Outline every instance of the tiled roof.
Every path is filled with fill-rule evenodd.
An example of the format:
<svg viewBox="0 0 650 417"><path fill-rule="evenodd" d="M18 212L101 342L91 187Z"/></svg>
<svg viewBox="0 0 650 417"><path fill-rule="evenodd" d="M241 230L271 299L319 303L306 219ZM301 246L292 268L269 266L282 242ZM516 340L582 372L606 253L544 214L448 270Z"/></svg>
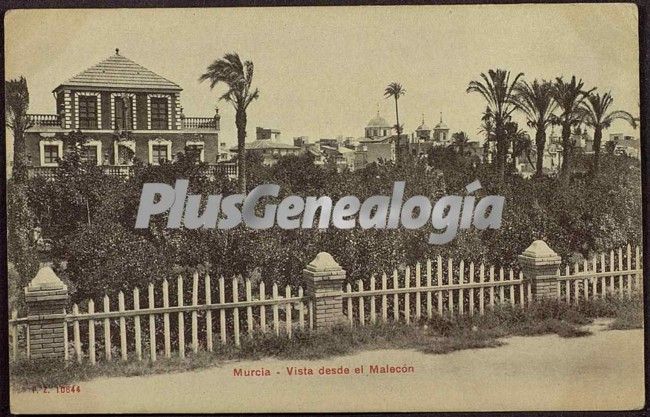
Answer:
<svg viewBox="0 0 650 417"><path fill-rule="evenodd" d="M262 140L256 140L252 142L245 144L245 149L248 150L278 149L292 149L297 150L301 148L294 146L290 144L280 142L268 139L264 139ZM238 150L237 146L230 148L231 151L236 151Z"/></svg>
<svg viewBox="0 0 650 417"><path fill-rule="evenodd" d="M121 55L116 53L105 60L73 77L60 85L57 89L63 86L86 87L102 87L132 89L165 90L182 90L180 86Z"/></svg>

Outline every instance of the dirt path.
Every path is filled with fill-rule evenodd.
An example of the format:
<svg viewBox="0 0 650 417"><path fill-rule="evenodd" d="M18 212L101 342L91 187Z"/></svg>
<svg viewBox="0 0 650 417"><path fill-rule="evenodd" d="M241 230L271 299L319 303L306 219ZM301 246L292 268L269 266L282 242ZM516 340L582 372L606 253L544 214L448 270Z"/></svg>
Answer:
<svg viewBox="0 0 650 417"><path fill-rule="evenodd" d="M82 394L52 394L12 393L11 404L13 413L144 412L312 411L399 411L617 409L640 408L644 403L643 372L643 330L607 331L602 321L592 326L593 336L562 340L558 336L518 337L507 339L505 346L491 349L466 350L445 355L429 355L410 350L367 351L349 356L313 361L289 361L269 359L259 361L233 362L196 372L134 377L104 378L81 383ZM370 374L370 365L386 365L414 367L414 373ZM352 374L346 375L322 376L317 373L322 366L331 367L347 366ZM288 376L286 367L311 367L315 376ZM269 370L270 376L233 376L234 369ZM354 368L364 365L364 374L354 374Z"/></svg>

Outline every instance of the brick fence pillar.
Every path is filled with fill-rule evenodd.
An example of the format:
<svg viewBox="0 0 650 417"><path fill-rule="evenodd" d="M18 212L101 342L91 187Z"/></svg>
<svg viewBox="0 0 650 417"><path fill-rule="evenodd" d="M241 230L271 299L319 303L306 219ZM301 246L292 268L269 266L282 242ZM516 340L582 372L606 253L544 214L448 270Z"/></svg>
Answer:
<svg viewBox="0 0 650 417"><path fill-rule="evenodd" d="M29 324L29 350L31 359L49 359L64 358L66 346L64 339L64 324L63 313L68 303L68 290L66 285L60 280L49 266L42 266L36 276L24 289L29 319L39 319ZM59 317L50 317L57 314Z"/></svg>
<svg viewBox="0 0 650 417"><path fill-rule="evenodd" d="M554 251L542 240L536 240L518 257L525 281L530 283L533 297L536 300L552 298L556 299L560 296L557 291L557 286L558 268L561 262L561 257Z"/></svg>
<svg viewBox="0 0 650 417"><path fill-rule="evenodd" d="M307 295L311 297L313 301L313 311L314 315L313 319L314 329L321 329L329 327L339 322L345 321L342 308L342 285L345 279L346 273L328 252L321 252L303 270L303 274Z"/></svg>

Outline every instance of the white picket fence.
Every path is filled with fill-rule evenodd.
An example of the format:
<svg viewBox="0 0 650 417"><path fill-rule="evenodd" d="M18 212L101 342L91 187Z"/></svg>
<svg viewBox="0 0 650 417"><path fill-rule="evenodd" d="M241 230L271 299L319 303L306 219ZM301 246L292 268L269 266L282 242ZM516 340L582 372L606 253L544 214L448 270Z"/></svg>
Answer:
<svg viewBox="0 0 650 417"><path fill-rule="evenodd" d="M117 294L117 310L107 294L103 299L101 312L96 311L94 300L89 300L85 312L75 303L71 312L44 317L19 317L13 310L10 325L12 359L17 359L21 339L29 358L28 326L31 321L56 318L65 320L64 339L71 348L65 350L65 358L72 356L79 362L86 360L93 364L100 360L110 361L117 352L122 360L132 359L156 361L159 355L169 359L175 351L180 359L186 356L186 336L190 338L189 347L194 354L200 350L214 351L214 333L223 346L230 343L239 348L243 336L248 338L258 332L292 337L294 329L314 329L314 307L312 298L305 295L301 286L295 291L288 285L281 296L277 284L272 285L271 294L267 294L264 282L260 282L255 292L250 280L232 279L228 289L226 279L219 277L217 288L212 288L211 276L194 273L191 279L191 292L186 294L183 277L178 277L175 290L176 305L170 305L170 285L166 279L156 293L154 284L148 284L147 296L144 300L138 288L134 288L128 303L123 292ZM351 325L363 325L391 321L411 322L437 315L443 316L484 314L487 309L509 304L525 307L533 301L530 281L525 281L521 272L512 270L438 257L398 272L370 276L367 287L363 280L356 280L355 290L349 282L341 291L343 313ZM640 247L635 247L634 258L630 245L584 263L581 269L576 263L571 274L569 266L563 275L557 272L557 294L569 304L608 295L628 297L635 291L642 291L642 262ZM97 353L99 343L103 344L103 355ZM96 336L97 326L103 331L103 337ZM184 323L189 314L189 327Z"/></svg>
<svg viewBox="0 0 650 417"><path fill-rule="evenodd" d="M625 249L621 248L610 251L609 256L604 253L593 257L591 261L583 260L582 268L577 262L573 266L573 274L569 265L566 266L563 275L558 271L557 293L568 303L578 304L582 300L587 300L606 296L631 297L634 291L643 291L642 278L642 257L640 248L636 246L633 256L632 247L628 244Z"/></svg>
<svg viewBox="0 0 650 417"><path fill-rule="evenodd" d="M122 360L129 360L128 340L132 336L134 342L132 352L137 360L143 360L143 341L147 344L148 360L155 361L161 352L166 359L172 357L172 318L176 327L174 345L179 357L185 357L186 349L186 314L190 315L190 348L195 354L199 349L199 330L204 329L204 340L200 343L205 350L213 351L213 329L218 328L220 343L225 344L231 341L236 347L241 345L241 327L245 325L247 334L251 336L256 329L262 332L272 331L278 336L282 331L291 337L293 327L304 329L307 324L313 329L312 301L304 297L302 287L298 287L297 296L293 296L291 286L286 286L284 295L280 296L277 284L272 285L272 293L267 295L264 282L259 283L257 294L253 296L251 281L245 280L245 297L240 301L238 278L232 278L230 295L227 299L226 280L222 277L218 279L218 303L212 303L213 290L209 274L203 277L203 303L199 304L199 273L194 273L192 279L191 304L184 305L184 279L180 275L177 280L176 305L170 306L170 289L167 279L162 282L162 300L156 299L154 284L148 286L147 307L141 308L141 296L138 288L133 289L131 309L127 310L123 291L118 293L118 309L111 311L111 301L107 294L103 299L103 311L96 313L94 300L89 300L86 312L81 312L77 304L72 305L72 314L65 314L64 339L70 343L68 326L72 326L72 341L75 359L80 362L86 357L93 365L98 361L96 327L99 323L103 329L104 359L110 361L113 355L113 339L111 333L116 321L119 334L119 352ZM14 310L10 323L13 345L13 358L17 357L18 326L24 326L26 335L30 318L19 318ZM157 341L160 325L156 320L162 316L162 337L164 342L161 350ZM133 335L127 335L127 320L133 320ZM218 323L213 322L213 312L218 314ZM148 339L143 329L144 325L148 327ZM68 360L69 353L67 348L64 355ZM84 336L80 329L84 323ZM201 313L203 323L198 322ZM29 358L29 342L26 354ZM297 315L292 314L295 308Z"/></svg>
<svg viewBox="0 0 650 417"><path fill-rule="evenodd" d="M462 259L455 268L453 259L447 259L445 271L443 258L437 257L434 274L432 260L426 260L426 272L422 273L421 264L417 263L413 274L409 266L401 276L395 269L390 280L386 274L382 274L380 288L374 275L370 278L369 289L365 289L362 279L357 281L357 291L353 290L351 284L347 284L343 297L346 301L346 315L351 324L377 323L378 317L385 322L391 317L395 321L402 320L406 323L426 317L432 319L435 310L438 315L484 314L486 306L492 308L497 304L526 305L532 301L531 284L523 281L522 272L517 273L512 269L505 271L501 267L497 272L493 266L486 267L482 262L477 268L473 262L467 265Z"/></svg>

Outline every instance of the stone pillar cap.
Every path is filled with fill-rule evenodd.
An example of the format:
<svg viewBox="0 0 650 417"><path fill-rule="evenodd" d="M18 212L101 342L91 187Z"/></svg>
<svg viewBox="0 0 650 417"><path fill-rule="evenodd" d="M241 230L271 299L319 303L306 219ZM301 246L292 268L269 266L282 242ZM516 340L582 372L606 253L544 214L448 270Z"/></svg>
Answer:
<svg viewBox="0 0 650 417"><path fill-rule="evenodd" d="M313 271L337 271L342 269L341 267L328 252L321 252L316 255L316 257L307 265L307 269Z"/></svg>
<svg viewBox="0 0 650 417"><path fill-rule="evenodd" d="M520 260L526 260L538 262L546 262L550 261L553 262L557 261L561 261L561 257L553 250L549 247L547 243L541 240L535 240L519 257Z"/></svg>
<svg viewBox="0 0 650 417"><path fill-rule="evenodd" d="M547 243L542 240L536 240L521 254L529 257L547 257L558 256L556 252L549 247Z"/></svg>
<svg viewBox="0 0 650 417"><path fill-rule="evenodd" d="M67 290L67 286L61 281L55 273L50 266L45 266L40 268L35 278L31 281L25 291L53 290L59 290L63 289Z"/></svg>

